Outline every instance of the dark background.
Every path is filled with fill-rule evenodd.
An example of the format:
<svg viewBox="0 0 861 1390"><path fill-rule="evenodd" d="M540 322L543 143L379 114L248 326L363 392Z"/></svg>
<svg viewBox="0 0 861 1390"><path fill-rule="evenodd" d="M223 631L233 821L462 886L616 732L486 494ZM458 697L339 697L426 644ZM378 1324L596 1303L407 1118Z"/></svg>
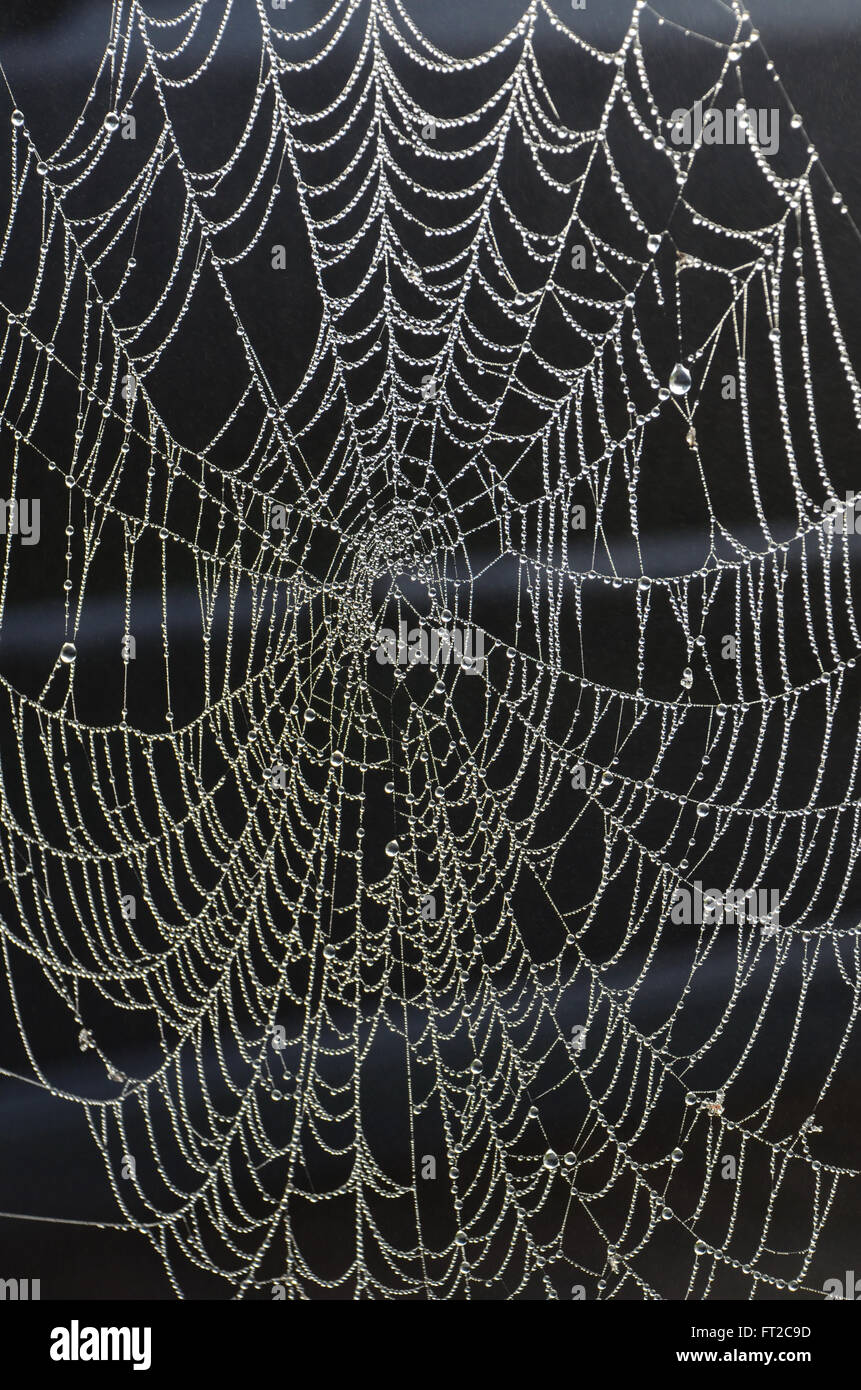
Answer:
<svg viewBox="0 0 861 1390"><path fill-rule="evenodd" d="M5 1218L0 1222L1 1276L41 1277L43 1297L171 1298L160 1260L144 1241L98 1226L116 1218L102 1168L78 1108L58 1105L34 1089L3 1080L0 1084L0 1210L36 1217L86 1212L87 1226ZM861 169L857 156L861 127L857 98L861 61L861 5L847 0L751 0L750 12L829 175L846 199L853 219L861 219ZM0 18L0 61L38 149L50 150L63 138L82 105L106 38L106 5L7 3ZM283 400L301 378L319 321L319 306L303 228L286 176L281 227L291 268L278 286L239 277L249 332ZM229 326L214 295L191 323L172 360L173 379L154 384L168 425L191 446L210 432L214 399L232 397L243 366L231 355ZM24 589L7 614L0 651L0 670L14 685L38 696L63 635L57 600L58 558L33 547ZM674 573L701 563L698 500L673 484L672 456L678 442L668 438L643 526L649 573ZM520 8L507 0L488 3L440 3L416 12L449 51L479 51L495 41ZM197 166L217 163L229 145L250 55L234 29L236 83L224 64L217 104L183 113ZM810 1033L805 1042L795 1100L784 1100L786 1127L812 1111L810 1088L826 1072L840 1022L829 1017L834 983L827 968L818 973L808 1001ZM628 632L607 594L588 615L592 678L630 691L634 685ZM820 1245L810 1285L858 1264L858 1206L852 1183L847 1183ZM105 653L115 636L118 544L108 536L105 562L90 597L78 645L81 652ZM851 229L833 219L829 258L851 347L861 339L858 253ZM830 1094L829 1162L858 1167L859 1092L845 1084ZM842 487L858 486L857 437L836 391L828 442L829 472ZM76 694L81 717L116 719L118 680L95 661L76 672ZM57 1038L47 1048L56 1085L75 1091L98 1083L57 1014ZM148 683L146 660L139 660L130 723L163 728L159 672ZM479 597L478 619L492 632L510 634L511 590L504 578ZM158 226L159 206L154 207L137 257L157 264L172 256L174 225ZM653 972L654 1010L677 995L685 952ZM594 825L585 832L583 858L573 866L571 892L587 891L600 832ZM596 29L610 38L626 20L631 6L592 0ZM735 209L744 195L732 175L715 173L709 194L715 208ZM813 718L809 748L799 748L796 782L791 768L786 788L803 798L819 732ZM385 1061L377 1078L376 1139L397 1147L396 1127L388 1128ZM157 589L135 623L145 658L148 640L158 650ZM684 1296L690 1255L670 1249L664 1273L678 1297ZM729 958L717 956L705 974L704 1005L722 998L721 968ZM33 972L19 977L44 1011L43 1040L51 1031L51 1005ZM191 1297L224 1297L224 1289L189 1270L186 1290ZM762 1039L763 1077L769 1074L780 1043L779 1031ZM188 671L200 661L192 609L188 622ZM674 639L659 633L651 667L659 672ZM187 691L179 690L173 704L179 720L195 700L192 676ZM595 953L612 951L612 924L603 923L594 940ZM698 5L675 0L664 11L695 22ZM320 1218L318 1240L337 1244L343 1233ZM774 515L783 515L789 536L794 526L774 481ZM13 1047L17 1030L4 1005L3 1045ZM756 543L739 497L737 531ZM669 41L665 77L669 92L677 76ZM858 708L856 694L845 697L850 729ZM157 579L159 559L154 552L141 570ZM592 95L571 87L572 111ZM727 472L723 499L732 509L734 482ZM809 1192L797 1192L798 1210L808 1217ZM676 675L667 674L668 687L647 692L668 699ZM182 594L173 630L182 641ZM861 896L856 887L849 898L856 922ZM744 1296L741 1286L727 1285L721 1297ZM648 770L648 745L643 744L639 776ZM396 721L399 715L390 691L382 691ZM758 1093L756 1075L748 1080L752 1106ZM3 761L15 754L11 742L2 743ZM694 741L684 751L694 761L699 755ZM7 268L4 294L15 296ZM385 488L379 487L377 507L385 509ZM524 922L537 909L523 902ZM787 987L786 1018L795 997ZM716 864L709 878L723 882ZM445 496L434 499L445 515Z"/></svg>

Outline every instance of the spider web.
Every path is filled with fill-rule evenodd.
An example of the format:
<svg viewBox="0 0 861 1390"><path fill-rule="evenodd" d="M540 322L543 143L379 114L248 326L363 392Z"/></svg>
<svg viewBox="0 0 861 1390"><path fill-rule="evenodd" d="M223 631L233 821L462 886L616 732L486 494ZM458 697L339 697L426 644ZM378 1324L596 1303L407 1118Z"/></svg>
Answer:
<svg viewBox="0 0 861 1390"><path fill-rule="evenodd" d="M2 571L2 941L14 1037L2 1075L82 1110L119 1211L95 1223L144 1236L159 1251L176 1296L389 1298L698 1298L821 1293L820 1237L858 1176L840 1123L857 1044L859 803L854 538L822 513L852 482L841 442L861 418L861 395L825 247L855 246L854 229L740 4L702 3L690 28L671 6L626 5L611 45L588 10L531 0L482 51L447 52L443 18L418 20L401 0L339 0L328 9L218 0L169 14L117 0L99 69L66 139L44 150L10 97L10 196L2 243L2 434L8 499L41 498L41 546L6 535ZM781 147L676 145L669 116L699 100L722 111L779 107ZM482 660L391 665L374 658L380 629L480 633ZM674 921L678 888L779 893L779 923L757 911L746 923ZM14 657L33 621L32 593L51 649ZM233 106L216 122L231 43ZM55 1055L80 1046L74 1078Z"/></svg>

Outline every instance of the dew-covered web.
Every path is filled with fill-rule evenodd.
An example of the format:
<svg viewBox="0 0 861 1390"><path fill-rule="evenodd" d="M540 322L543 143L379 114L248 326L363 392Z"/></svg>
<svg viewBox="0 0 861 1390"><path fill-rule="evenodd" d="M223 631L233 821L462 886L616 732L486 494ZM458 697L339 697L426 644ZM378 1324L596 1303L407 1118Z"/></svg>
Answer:
<svg viewBox="0 0 861 1390"><path fill-rule="evenodd" d="M855 257L855 232L741 4L571 6L562 1L472 7L486 47L446 41L465 9L373 0L314 5L215 0L181 9L117 0L97 74L58 147L45 148L7 65L10 194L1 245L3 497L42 501L39 545L9 525L2 544L2 941L13 1031L1 1082L81 1110L101 1159L112 1205L49 1216L139 1233L158 1250L177 1296L322 1298L672 1298L821 1296L823 1231L853 1210L855 1156L843 1125L857 1052L859 799L854 536L822 515L853 481L844 442L861 419L852 341L833 267ZM675 144L669 116L699 100L722 111L778 108L780 146ZM471 664L379 661L377 635L401 624L470 632L484 653ZM671 905L696 886L780 895L778 920L676 922Z"/></svg>

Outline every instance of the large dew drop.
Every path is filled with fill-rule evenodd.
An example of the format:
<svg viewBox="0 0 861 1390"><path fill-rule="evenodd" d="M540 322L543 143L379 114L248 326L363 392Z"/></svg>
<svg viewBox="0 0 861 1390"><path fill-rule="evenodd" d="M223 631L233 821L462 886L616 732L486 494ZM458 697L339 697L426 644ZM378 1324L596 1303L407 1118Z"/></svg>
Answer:
<svg viewBox="0 0 861 1390"><path fill-rule="evenodd" d="M77 653L75 645L71 642L65 642L61 648L60 653L60 661L66 664L71 664L75 661Z"/></svg>
<svg viewBox="0 0 861 1390"><path fill-rule="evenodd" d="M669 388L672 394L676 396L683 396L687 394L690 389L692 383L690 374L686 367L682 364L676 364L672 371L669 380Z"/></svg>

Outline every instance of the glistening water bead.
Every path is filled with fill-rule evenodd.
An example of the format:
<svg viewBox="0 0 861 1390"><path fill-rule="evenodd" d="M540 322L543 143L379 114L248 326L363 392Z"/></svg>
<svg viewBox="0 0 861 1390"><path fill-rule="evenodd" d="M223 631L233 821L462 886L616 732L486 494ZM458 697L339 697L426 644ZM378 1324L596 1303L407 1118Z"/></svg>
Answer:
<svg viewBox="0 0 861 1390"><path fill-rule="evenodd" d="M692 380L689 371L683 364L679 363L674 366L669 379L669 387L670 391L674 396L679 397L686 395L689 391L692 384Z"/></svg>
<svg viewBox="0 0 861 1390"><path fill-rule="evenodd" d="M65 642L60 649L59 657L60 661L65 664L71 664L75 661L77 653L74 643L70 642Z"/></svg>

